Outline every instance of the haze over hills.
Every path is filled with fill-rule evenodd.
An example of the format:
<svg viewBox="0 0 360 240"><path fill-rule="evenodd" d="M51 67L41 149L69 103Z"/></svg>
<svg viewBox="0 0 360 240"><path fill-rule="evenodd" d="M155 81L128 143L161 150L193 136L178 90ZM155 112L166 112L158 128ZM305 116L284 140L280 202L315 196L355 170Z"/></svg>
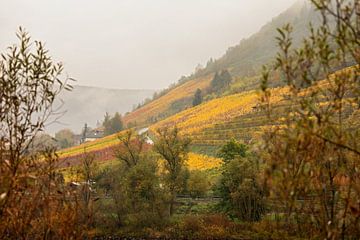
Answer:
<svg viewBox="0 0 360 240"><path fill-rule="evenodd" d="M228 69L233 77L244 89L249 90L257 88L258 80L257 75L263 64L267 64L275 55L277 50L275 38L276 34L276 29L282 26L286 23L291 23L295 30L293 36L295 45L299 44L308 32L309 21L316 23L318 22L318 16L304 0L299 0L295 4L268 23L263 26L258 32L246 39L241 40L239 44L229 48L225 54L220 58L216 60L209 60L206 66L195 73L183 79L170 89L166 89L167 93L138 109L132 112L124 118L125 124L136 123L139 125L146 125L160 120L177 113L191 106L192 97L198 87L205 93L210 85L210 81L215 73L224 69ZM118 111L123 114L132 110L132 106L139 103L145 99L151 97L155 91L151 90L111 90L96 88L83 87L77 86L72 93L65 93L63 97L65 104L63 109L68 111L61 119L61 124L52 124L46 130L51 133L63 128L69 128L76 132L80 132L86 121L92 127L96 126L97 121L102 119L106 111L112 113ZM252 77L251 81L244 77Z"/></svg>
<svg viewBox="0 0 360 240"><path fill-rule="evenodd" d="M132 110L132 107L140 103L153 95L156 90L147 90L111 89L75 85L73 91L67 92L63 92L60 97L64 101L60 111L64 114L58 121L50 124L46 127L46 131L51 134L53 134L58 131L65 128L70 129L76 133L80 133L86 122L91 127L96 127L98 121L102 121L106 112L113 114L116 112L123 114Z"/></svg>
<svg viewBox="0 0 360 240"><path fill-rule="evenodd" d="M296 46L308 35L309 22L317 24L320 16L303 0L299 0L291 7L262 27L259 32L242 41L236 46L232 47L218 60L209 61L206 67L183 79L163 92L159 97L130 113L124 117L125 124L136 123L138 127L150 126L150 133L159 127L176 125L187 133L191 132L194 136L194 146L202 148L198 151L203 153L203 145L206 153L208 147L219 146L227 139L234 137L244 140L248 140L253 136L249 134L242 134L250 130L258 133L264 125L263 117L254 110L258 98L256 92L260 78L260 71L262 64L269 64L275 56L277 52L276 39L276 29L288 23L294 25L293 39ZM206 94L215 73L227 68L233 77L233 81L229 87L235 91L223 92L197 107L193 108L191 104L194 92L199 88ZM104 144L100 141L91 144L95 146ZM234 126L228 132L224 132L229 125ZM230 134L234 129L238 131L239 135ZM241 88L234 88L240 84ZM107 139L106 142L114 142ZM281 85L280 81L277 85Z"/></svg>
<svg viewBox="0 0 360 240"><path fill-rule="evenodd" d="M126 116L125 122L132 122L136 121L139 124L144 125L158 121L172 115L185 109L191 107L192 97L198 87L204 92L207 91L210 81L206 84L198 85L206 79L210 79L214 76L216 72L224 69L228 69L234 79L234 83L241 86L242 90L253 90L259 88L259 74L263 65L271 63L271 61L276 56L277 48L276 39L277 29L289 22L294 27L293 40L295 46L299 45L304 37L308 35L309 21L316 25L319 21L319 16L313 9L307 1L299 0L295 4L268 23L263 26L258 32L246 39L241 40L239 44L229 48L225 54L220 58L216 60L210 59L206 66L189 76L183 79L170 89L165 94L139 109ZM183 90L184 86L190 84L194 87L188 88L185 94ZM176 96L176 98L172 98L168 95ZM278 81L275 85L280 85Z"/></svg>

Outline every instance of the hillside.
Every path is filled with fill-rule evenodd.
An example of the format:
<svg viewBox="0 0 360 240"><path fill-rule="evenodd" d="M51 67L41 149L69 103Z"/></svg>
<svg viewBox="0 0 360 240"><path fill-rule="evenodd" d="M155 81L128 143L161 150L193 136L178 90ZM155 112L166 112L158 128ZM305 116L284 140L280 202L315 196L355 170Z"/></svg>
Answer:
<svg viewBox="0 0 360 240"><path fill-rule="evenodd" d="M236 46L232 47L218 60L210 61L206 67L187 78L183 79L152 101L124 116L125 124L138 127L149 126L151 133L157 128L177 125L184 134L191 134L193 141L193 150L208 154L232 137L245 141L249 140L258 135L266 125L265 117L258 109L258 96L257 92L259 79L258 70L262 64L268 63L275 56L277 49L275 41L276 29L288 22L292 23L296 30L294 34L294 41L297 45L306 35L309 21L316 22L317 16L314 12L304 1L301 0L260 29L257 33L242 41ZM206 92L216 71L226 68L230 70L234 80L227 92L221 96L193 108L191 104L194 93L198 88ZM112 147L118 142L115 135L113 135L85 145L88 151L92 151ZM76 155L82 153L84 149L82 145L61 152L62 156ZM281 109L281 92L285 90L279 86L274 93Z"/></svg>
<svg viewBox="0 0 360 240"><path fill-rule="evenodd" d="M250 76L259 71L263 65L268 63L276 56L277 50L277 45L275 37L277 36L277 29L288 23L292 25L294 30L292 37L294 46L299 45L304 37L308 35L309 22L312 22L316 26L320 19L318 14L311 7L309 3L303 0L299 0L291 7L262 27L258 32L246 39L243 39L239 44L228 49L224 56L210 64L204 71L203 73L217 71L223 69L229 69L232 75L241 77Z"/></svg>
<svg viewBox="0 0 360 240"><path fill-rule="evenodd" d="M316 24L320 19L307 2L300 0L290 8L262 27L259 31L248 38L243 40L237 45L229 48L225 54L220 58L216 60L209 60L206 67L197 71L197 72L178 82L176 87L167 92L162 96L143 106L125 117L126 123L137 123L141 125L150 124L179 112L185 109L191 105L192 97L197 88L206 89L215 73L224 69L228 69L234 80L230 90L236 89L236 93L240 90L254 90L258 88L259 80L258 75L263 64L269 64L276 55L277 49L275 37L277 33L276 29L283 26L286 23L291 23L294 27L293 38L294 46L299 45L303 39L308 33L309 22ZM279 86L280 82L274 82L272 86Z"/></svg>
<svg viewBox="0 0 360 240"><path fill-rule="evenodd" d="M190 137L192 140L193 151L203 154L212 155L216 149L232 138L245 142L248 142L259 138L266 128L271 126L268 120L265 112L261 110L259 95L257 91L253 90L222 97L209 101L195 107L190 108L167 118L154 124L150 125L149 130L150 136L156 140L156 129L177 126L182 135ZM112 149L119 143L117 137L121 132L92 142L89 142L82 145L60 151L59 154L61 158L71 161L77 159L85 151L99 154L99 158L113 159ZM278 87L271 89L271 101L273 104L273 114L275 118L276 124L282 125L282 119L285 115L289 106L285 96L289 93L288 87ZM357 126L359 111L353 112L344 111L346 120ZM329 84L327 81L317 81L316 86L326 89ZM312 92L311 87L303 90L300 94L305 97ZM327 105L326 98L320 104Z"/></svg>
<svg viewBox="0 0 360 240"><path fill-rule="evenodd" d="M306 34L309 21L316 21L316 15L304 1L298 1L296 4L264 26L258 33L243 41L237 46L230 48L223 57L209 64L206 68L201 70L189 78L181 81L163 94L143 106L128 114L124 118L125 123L129 125L136 123L137 127L149 127L151 135L155 136L156 129L166 127L177 126L183 135L192 136L192 151L209 155L213 155L219 147L231 138L246 142L258 138L269 125L264 112L260 111L258 89L258 83L260 78L254 68L249 67L255 71L246 77L241 70L245 62L255 62L259 68L262 64L268 63L276 54L276 47L275 40L276 28L281 26L286 22L291 22L295 27L294 37L295 45L299 43ZM233 75L234 80L230 87L216 98L211 100L210 99L195 107L190 107L194 92L199 88L206 92L217 69L228 68ZM274 111L278 111L279 124L287 104L282 95L287 92L286 88L280 85L272 90L273 100L276 104ZM99 151L103 149L114 147L118 142L116 134L85 145L88 151ZM61 152L62 157L75 156L83 152L85 146L78 146Z"/></svg>
<svg viewBox="0 0 360 240"><path fill-rule="evenodd" d="M181 130L181 134L189 136L193 139L193 147L206 147L215 148L231 138L234 137L240 140L248 140L257 136L266 125L266 121L262 112L257 109L259 96L256 91L243 92L245 93L236 94L215 99L192 108L190 108L156 123L150 126L149 130L151 135L155 136L156 129L175 125ZM113 149L119 142L117 137L120 133L108 136L104 138L78 146L63 150L59 152L59 156L71 165L73 161L77 161L84 151L95 153L100 160L110 160L114 158L112 153ZM282 94L288 90L285 88L278 88L273 90L273 101L277 103L280 108L282 105ZM257 131L250 131L252 127L257 128ZM196 152L208 154L209 152L204 152L198 151Z"/></svg>
<svg viewBox="0 0 360 240"><path fill-rule="evenodd" d="M108 89L95 87L79 86L77 84L71 92L63 92L60 97L63 102L56 105L62 105L60 112L64 112L64 114L59 121L46 127L46 131L52 134L61 129L68 128L78 134L81 130L86 122L91 127L96 127L97 121L102 121L105 113L107 112L112 113L118 112L122 114L132 110L132 106L137 104L152 96L155 90L138 90L116 89Z"/></svg>
<svg viewBox="0 0 360 240"><path fill-rule="evenodd" d="M186 82L169 91L168 93L163 96L152 101L139 109L132 112L125 116L123 120L127 124L132 123L136 123L140 125L147 123L155 122L160 119L167 117L180 111L187 107L191 106L192 99L194 94L197 89L206 90L209 86L212 79L212 75L208 75L203 77L194 79Z"/></svg>

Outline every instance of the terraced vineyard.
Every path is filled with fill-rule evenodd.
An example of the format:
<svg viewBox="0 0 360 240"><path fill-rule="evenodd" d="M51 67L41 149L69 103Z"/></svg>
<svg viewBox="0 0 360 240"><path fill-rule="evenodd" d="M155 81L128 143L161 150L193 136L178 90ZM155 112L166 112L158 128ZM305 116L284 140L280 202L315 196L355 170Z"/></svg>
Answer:
<svg viewBox="0 0 360 240"><path fill-rule="evenodd" d="M259 97L257 91L250 91L237 94L231 95L206 102L198 106L190 108L156 123L149 127L150 135L156 138L156 129L177 126L182 134L192 138L192 148L193 152L210 155L214 155L216 149L232 138L245 142L248 142L253 139L259 139L264 130L273 125L268 120L265 112L260 110ZM119 142L116 136L122 132L109 136L99 140L61 151L59 154L62 159L66 159L70 166L75 161L84 153L84 148L88 152L94 153L100 161L105 161L113 159L113 149ZM271 100L276 119L276 124L282 124L281 120L289 107L284 97L289 91L287 87L279 87L271 90ZM197 160L192 162L194 166L205 169L210 167L214 167L218 165L218 160L192 155L192 158ZM356 122L358 114L344 111L344 117L349 117ZM320 81L316 84L322 88L326 88L327 83L324 81ZM312 90L310 88L303 91L300 95L306 97ZM327 102L321 102L320 106L326 106Z"/></svg>
<svg viewBox="0 0 360 240"><path fill-rule="evenodd" d="M199 89L203 90L209 87L211 81L213 76L208 74L207 76L200 78L196 78L178 86L159 98L132 112L125 116L124 116L123 120L125 124L132 123L136 122L139 126L145 123L151 118L157 118L171 107L171 105L177 102L177 101L181 101L188 98L192 98L196 90Z"/></svg>
<svg viewBox="0 0 360 240"><path fill-rule="evenodd" d="M196 107L188 109L153 125L149 128L153 133L158 128L162 128L176 125L184 135L191 136L193 151L205 154L214 155L216 149L227 141L232 138L242 141L247 142L253 139L259 138L269 124L265 112L261 111L259 101L259 94L255 91L249 91L216 99L202 104ZM288 92L287 88L276 88L272 90L272 100L276 105L275 111L284 113L287 106L283 99L283 95ZM278 114L279 119L282 114Z"/></svg>
<svg viewBox="0 0 360 240"><path fill-rule="evenodd" d="M223 145L227 141L233 138L244 142L248 142L253 139L258 139L267 127L274 125L270 124L264 111L260 111L259 109L255 109L251 112L237 117L230 121L217 123L213 126L205 129L200 132L196 132L192 134L193 144L199 146L219 146ZM286 102L280 101L273 110L277 112L278 123L281 124L281 120L282 114L287 107Z"/></svg>
<svg viewBox="0 0 360 240"><path fill-rule="evenodd" d="M238 116L251 113L258 103L258 94L254 91L242 93L228 96L212 100L195 107L186 110L170 117L151 126L149 129L153 131L158 128L162 128L176 125L180 129L182 134L187 135L192 135L205 129L212 127L217 123L228 122Z"/></svg>
<svg viewBox="0 0 360 240"><path fill-rule="evenodd" d="M107 148L112 147L119 143L118 139L118 135L124 133L122 132L115 134L96 140L97 141L88 142L84 144L59 151L58 154L60 158L65 158L75 156L81 154L86 150L88 152L93 152Z"/></svg>

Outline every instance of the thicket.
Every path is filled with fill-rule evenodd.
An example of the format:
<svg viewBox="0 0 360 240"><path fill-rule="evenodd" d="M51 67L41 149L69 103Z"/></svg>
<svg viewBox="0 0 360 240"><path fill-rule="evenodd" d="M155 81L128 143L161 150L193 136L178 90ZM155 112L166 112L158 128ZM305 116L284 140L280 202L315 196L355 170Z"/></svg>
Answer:
<svg viewBox="0 0 360 240"><path fill-rule="evenodd" d="M290 92L285 96L289 104L285 117L284 125L272 127L265 135L264 156L269 167L267 176L273 197L277 197L284 207L285 226L296 226L295 234L308 238L337 239L356 239L360 237L360 207L359 203L360 193L359 188L360 180L359 175L360 154L358 142L359 138L359 127L353 124L358 121L356 117L359 110L360 88L359 64L360 60L360 1L340 1L311 0L314 6L321 16L322 23L318 28L310 27L310 37L304 39L302 48L293 48L292 39L292 27L287 25L278 30L278 40L279 51L273 71L279 71ZM272 71L265 70L263 75L262 94L263 105L267 111L269 121L275 119L272 110L272 95L266 84ZM348 62L354 62L354 66L334 72L334 69L339 69L346 66Z"/></svg>
<svg viewBox="0 0 360 240"><path fill-rule="evenodd" d="M83 225L79 223L78 203L75 192L65 187L62 176L58 174L56 168L58 159L53 148L44 148L35 150L31 148L35 138L44 128L45 123L54 118L56 111L55 100L62 91L72 89L68 83L69 79L62 79L63 67L61 63L54 63L43 43L38 41L33 42L28 34L21 27L17 33L19 43L8 48L7 52L1 55L0 66L0 209L0 239L44 239L77 238L83 236Z"/></svg>

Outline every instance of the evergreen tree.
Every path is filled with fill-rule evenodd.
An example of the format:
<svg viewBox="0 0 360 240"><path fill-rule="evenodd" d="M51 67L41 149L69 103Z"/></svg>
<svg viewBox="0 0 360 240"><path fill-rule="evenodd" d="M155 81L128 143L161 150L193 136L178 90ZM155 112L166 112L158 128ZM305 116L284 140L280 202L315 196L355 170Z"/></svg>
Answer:
<svg viewBox="0 0 360 240"><path fill-rule="evenodd" d="M211 82L211 87L214 92L220 92L229 86L232 80L232 78L230 74L227 70L222 70L220 73L216 72L212 81Z"/></svg>
<svg viewBox="0 0 360 240"><path fill-rule="evenodd" d="M229 86L232 81L232 77L230 73L229 74L228 70L224 70L220 73L220 77L222 81L222 88L227 88L225 87Z"/></svg>
<svg viewBox="0 0 360 240"><path fill-rule="evenodd" d="M194 96L193 102L193 106L196 106L201 104L203 100L202 95L202 93L200 89L197 89Z"/></svg>
<svg viewBox="0 0 360 240"><path fill-rule="evenodd" d="M221 81L220 76L218 72L216 72L214 76L212 81L211 82L211 86L212 90L217 91L215 90L219 89L219 87L221 83Z"/></svg>
<svg viewBox="0 0 360 240"><path fill-rule="evenodd" d="M104 134L105 136L113 134L123 130L123 126L122 117L117 111L113 117L107 113L105 114L103 124L104 130Z"/></svg>
<svg viewBox="0 0 360 240"><path fill-rule="evenodd" d="M120 115L117 111L114 116L111 120L111 127L112 133L115 133L120 131L123 130L123 125L122 118L121 113Z"/></svg>
<svg viewBox="0 0 360 240"><path fill-rule="evenodd" d="M104 129L104 135L107 136L105 135L110 135L111 133L110 134L111 117L108 112L106 112L104 118L102 125L103 125Z"/></svg>

